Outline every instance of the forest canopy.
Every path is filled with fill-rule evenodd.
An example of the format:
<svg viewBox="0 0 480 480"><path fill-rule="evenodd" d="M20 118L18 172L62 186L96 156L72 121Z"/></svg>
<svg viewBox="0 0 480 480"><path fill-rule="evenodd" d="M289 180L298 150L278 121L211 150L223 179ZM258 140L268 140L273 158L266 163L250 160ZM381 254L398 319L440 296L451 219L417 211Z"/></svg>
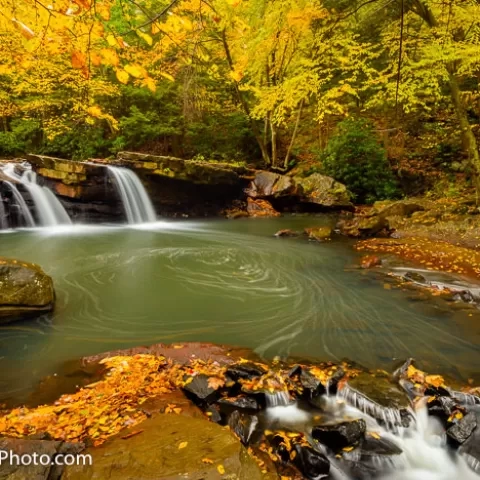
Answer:
<svg viewBox="0 0 480 480"><path fill-rule="evenodd" d="M478 149L480 106L480 2L473 0L133 0L0 0L0 153L7 156L31 150L76 159L109 155L126 148L187 157L230 160L258 160L275 169L289 168L300 158L319 158L339 122L351 117L366 117L389 141L388 156L400 162L406 140L414 144L415 154L428 155L438 161L467 170L474 179L480 177L480 162Z"/></svg>

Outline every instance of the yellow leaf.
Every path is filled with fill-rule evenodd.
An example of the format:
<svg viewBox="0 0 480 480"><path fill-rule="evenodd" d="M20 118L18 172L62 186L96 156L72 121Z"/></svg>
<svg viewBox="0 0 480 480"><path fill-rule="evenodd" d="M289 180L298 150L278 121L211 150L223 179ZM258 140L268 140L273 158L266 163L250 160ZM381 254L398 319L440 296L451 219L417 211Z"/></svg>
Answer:
<svg viewBox="0 0 480 480"><path fill-rule="evenodd" d="M380 435L375 432L369 432L369 435L374 438L376 439L380 439Z"/></svg>
<svg viewBox="0 0 480 480"><path fill-rule="evenodd" d="M108 65L117 66L119 65L119 59L117 54L115 50L111 49L102 49L101 52L101 56L102 54L104 64Z"/></svg>
<svg viewBox="0 0 480 480"><path fill-rule="evenodd" d="M225 469L223 465L221 464L220 463L217 467L218 472L222 475L226 474L225 473Z"/></svg>
<svg viewBox="0 0 480 480"><path fill-rule="evenodd" d="M438 388L444 384L444 379L442 376L438 375L427 375L425 379L426 383Z"/></svg>
<svg viewBox="0 0 480 480"><path fill-rule="evenodd" d="M130 75L136 78L143 78L147 76L146 71L141 67L137 65L133 65L127 64L124 68Z"/></svg>
<svg viewBox="0 0 480 480"><path fill-rule="evenodd" d="M93 65L96 66L100 66L102 62L102 58L101 57L98 53L94 52L91 52L90 55L90 59Z"/></svg>
<svg viewBox="0 0 480 480"><path fill-rule="evenodd" d="M110 34L111 35L108 35L106 39L109 45L112 46L112 47L117 45L117 41L114 35Z"/></svg>
<svg viewBox="0 0 480 480"><path fill-rule="evenodd" d="M87 113L91 116L98 118L102 116L102 112L99 106L92 106L87 109ZM107 418L103 416L101 420ZM102 423L101 421L100 423Z"/></svg>
<svg viewBox="0 0 480 480"><path fill-rule="evenodd" d="M351 446L347 446L349 447L344 447L342 450L346 452L349 452L353 450L355 448Z"/></svg>
<svg viewBox="0 0 480 480"><path fill-rule="evenodd" d="M95 7L97 14L99 14L102 19L107 21L110 20L110 9L107 5L96 2Z"/></svg>
<svg viewBox="0 0 480 480"><path fill-rule="evenodd" d="M130 75L126 71L121 69L117 69L116 72L116 76L119 81L124 84L127 84L129 80Z"/></svg>
<svg viewBox="0 0 480 480"><path fill-rule="evenodd" d="M174 77L171 75L165 72L160 72L160 76L161 75L165 78L173 82L174 81L175 81Z"/></svg>
<svg viewBox="0 0 480 480"><path fill-rule="evenodd" d="M153 42L153 40L151 36L139 30L136 31L136 32L138 36L144 40L149 46L152 46Z"/></svg>
<svg viewBox="0 0 480 480"><path fill-rule="evenodd" d="M157 22L153 22L151 28L151 33L154 35L160 32L162 30Z"/></svg>
<svg viewBox="0 0 480 480"><path fill-rule="evenodd" d="M186 447L187 447L188 443L189 442L182 442L178 445L178 449L182 449Z"/></svg>

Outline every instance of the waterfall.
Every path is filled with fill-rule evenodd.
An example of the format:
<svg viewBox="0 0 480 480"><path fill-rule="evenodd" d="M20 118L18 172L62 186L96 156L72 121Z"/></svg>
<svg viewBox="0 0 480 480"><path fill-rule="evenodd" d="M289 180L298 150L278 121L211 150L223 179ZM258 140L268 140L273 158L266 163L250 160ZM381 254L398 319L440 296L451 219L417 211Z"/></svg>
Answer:
<svg viewBox="0 0 480 480"><path fill-rule="evenodd" d="M38 185L36 181L36 173L30 170L26 170L21 177L21 181L26 188L28 189L34 203L40 226L53 226L63 224L71 224L72 222L64 208L58 199L48 188Z"/></svg>
<svg viewBox="0 0 480 480"><path fill-rule="evenodd" d="M4 181L4 184L8 185L12 193L14 199L19 209L22 216L27 227L35 227L35 222L29 209L23 197L15 184L9 181Z"/></svg>
<svg viewBox="0 0 480 480"><path fill-rule="evenodd" d="M62 224L72 224L71 220L64 208L52 191L37 184L37 178L36 173L32 171L29 165L22 175L18 175L15 170L16 164L9 163L2 168L4 174L17 182L20 182L29 192L35 207L37 222L35 222L23 197L14 183L7 181L3 182L10 187L13 196L19 208L27 226L31 227L36 226L54 226Z"/></svg>
<svg viewBox="0 0 480 480"><path fill-rule="evenodd" d="M156 221L156 214L149 197L145 189L136 174L129 169L109 166L108 170L120 195L126 215L129 224L134 224L152 222Z"/></svg>

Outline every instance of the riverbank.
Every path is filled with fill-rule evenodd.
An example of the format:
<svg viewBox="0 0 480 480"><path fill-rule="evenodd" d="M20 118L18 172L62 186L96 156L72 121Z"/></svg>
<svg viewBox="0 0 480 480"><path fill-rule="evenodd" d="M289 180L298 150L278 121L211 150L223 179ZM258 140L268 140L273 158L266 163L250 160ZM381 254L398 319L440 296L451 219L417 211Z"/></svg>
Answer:
<svg viewBox="0 0 480 480"><path fill-rule="evenodd" d="M431 454L448 459L450 449L459 451L447 467L469 479L467 463L474 471L480 459L477 424L480 420L474 406L480 404L480 388L470 385L452 387L440 374L430 375L414 367L410 359L391 374L381 370L369 370L347 362L262 362L240 358L241 350L220 346L183 343L113 352L83 359L83 365L95 365L102 377L74 393L63 395L53 403L35 408L18 408L1 412L0 429L6 447L22 448L25 442L65 442L69 450L92 455L93 465L67 467L58 478L67 479L109 478L122 479L132 478L141 464L143 478L162 479L182 475L194 478L234 478L247 480L259 478L317 478L321 474L333 479L336 471L362 479L384 475L414 472L416 463L429 460L412 456L404 444L402 431L412 434L418 430L421 412L438 419L447 435L448 447L435 447ZM17 467L16 479L31 478L31 467ZM417 439L420 447L429 441ZM128 452L128 458L121 460L122 452ZM171 435L159 435L159 428ZM47 468L42 478L50 478Z"/></svg>

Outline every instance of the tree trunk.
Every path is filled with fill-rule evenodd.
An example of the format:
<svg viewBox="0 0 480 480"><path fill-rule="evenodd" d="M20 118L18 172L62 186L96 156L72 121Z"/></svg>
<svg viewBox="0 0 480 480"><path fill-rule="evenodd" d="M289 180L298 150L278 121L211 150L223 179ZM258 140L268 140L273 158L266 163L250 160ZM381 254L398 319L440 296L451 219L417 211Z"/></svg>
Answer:
<svg viewBox="0 0 480 480"><path fill-rule="evenodd" d="M288 149L284 160L284 164L283 166L285 170L286 168L287 170L290 159L291 153L297 134L303 108L304 103L304 99L300 103L296 121L294 129Z"/></svg>
<svg viewBox="0 0 480 480"><path fill-rule="evenodd" d="M272 167L277 167L278 159L278 154L277 147L278 143L277 134L277 126L272 122L270 122L271 134L271 163Z"/></svg>
<svg viewBox="0 0 480 480"><path fill-rule="evenodd" d="M480 190L480 157L477 142L470 125L467 114L462 102L460 90L457 80L454 74L449 72L449 85L452 101L456 115L460 125L462 138L462 143L466 151L471 168L477 193L477 203Z"/></svg>
<svg viewBox="0 0 480 480"><path fill-rule="evenodd" d="M250 115L250 109L248 105L247 101L243 93L240 89L237 81L234 80L234 86L236 94L244 111L247 116L253 134L261 150L262 158L267 165L272 165L272 161L268 152L266 144L263 140L262 135L257 125ZM231 71L234 71L233 61L230 50L227 40L225 30L223 30L222 35L222 41L226 56Z"/></svg>

